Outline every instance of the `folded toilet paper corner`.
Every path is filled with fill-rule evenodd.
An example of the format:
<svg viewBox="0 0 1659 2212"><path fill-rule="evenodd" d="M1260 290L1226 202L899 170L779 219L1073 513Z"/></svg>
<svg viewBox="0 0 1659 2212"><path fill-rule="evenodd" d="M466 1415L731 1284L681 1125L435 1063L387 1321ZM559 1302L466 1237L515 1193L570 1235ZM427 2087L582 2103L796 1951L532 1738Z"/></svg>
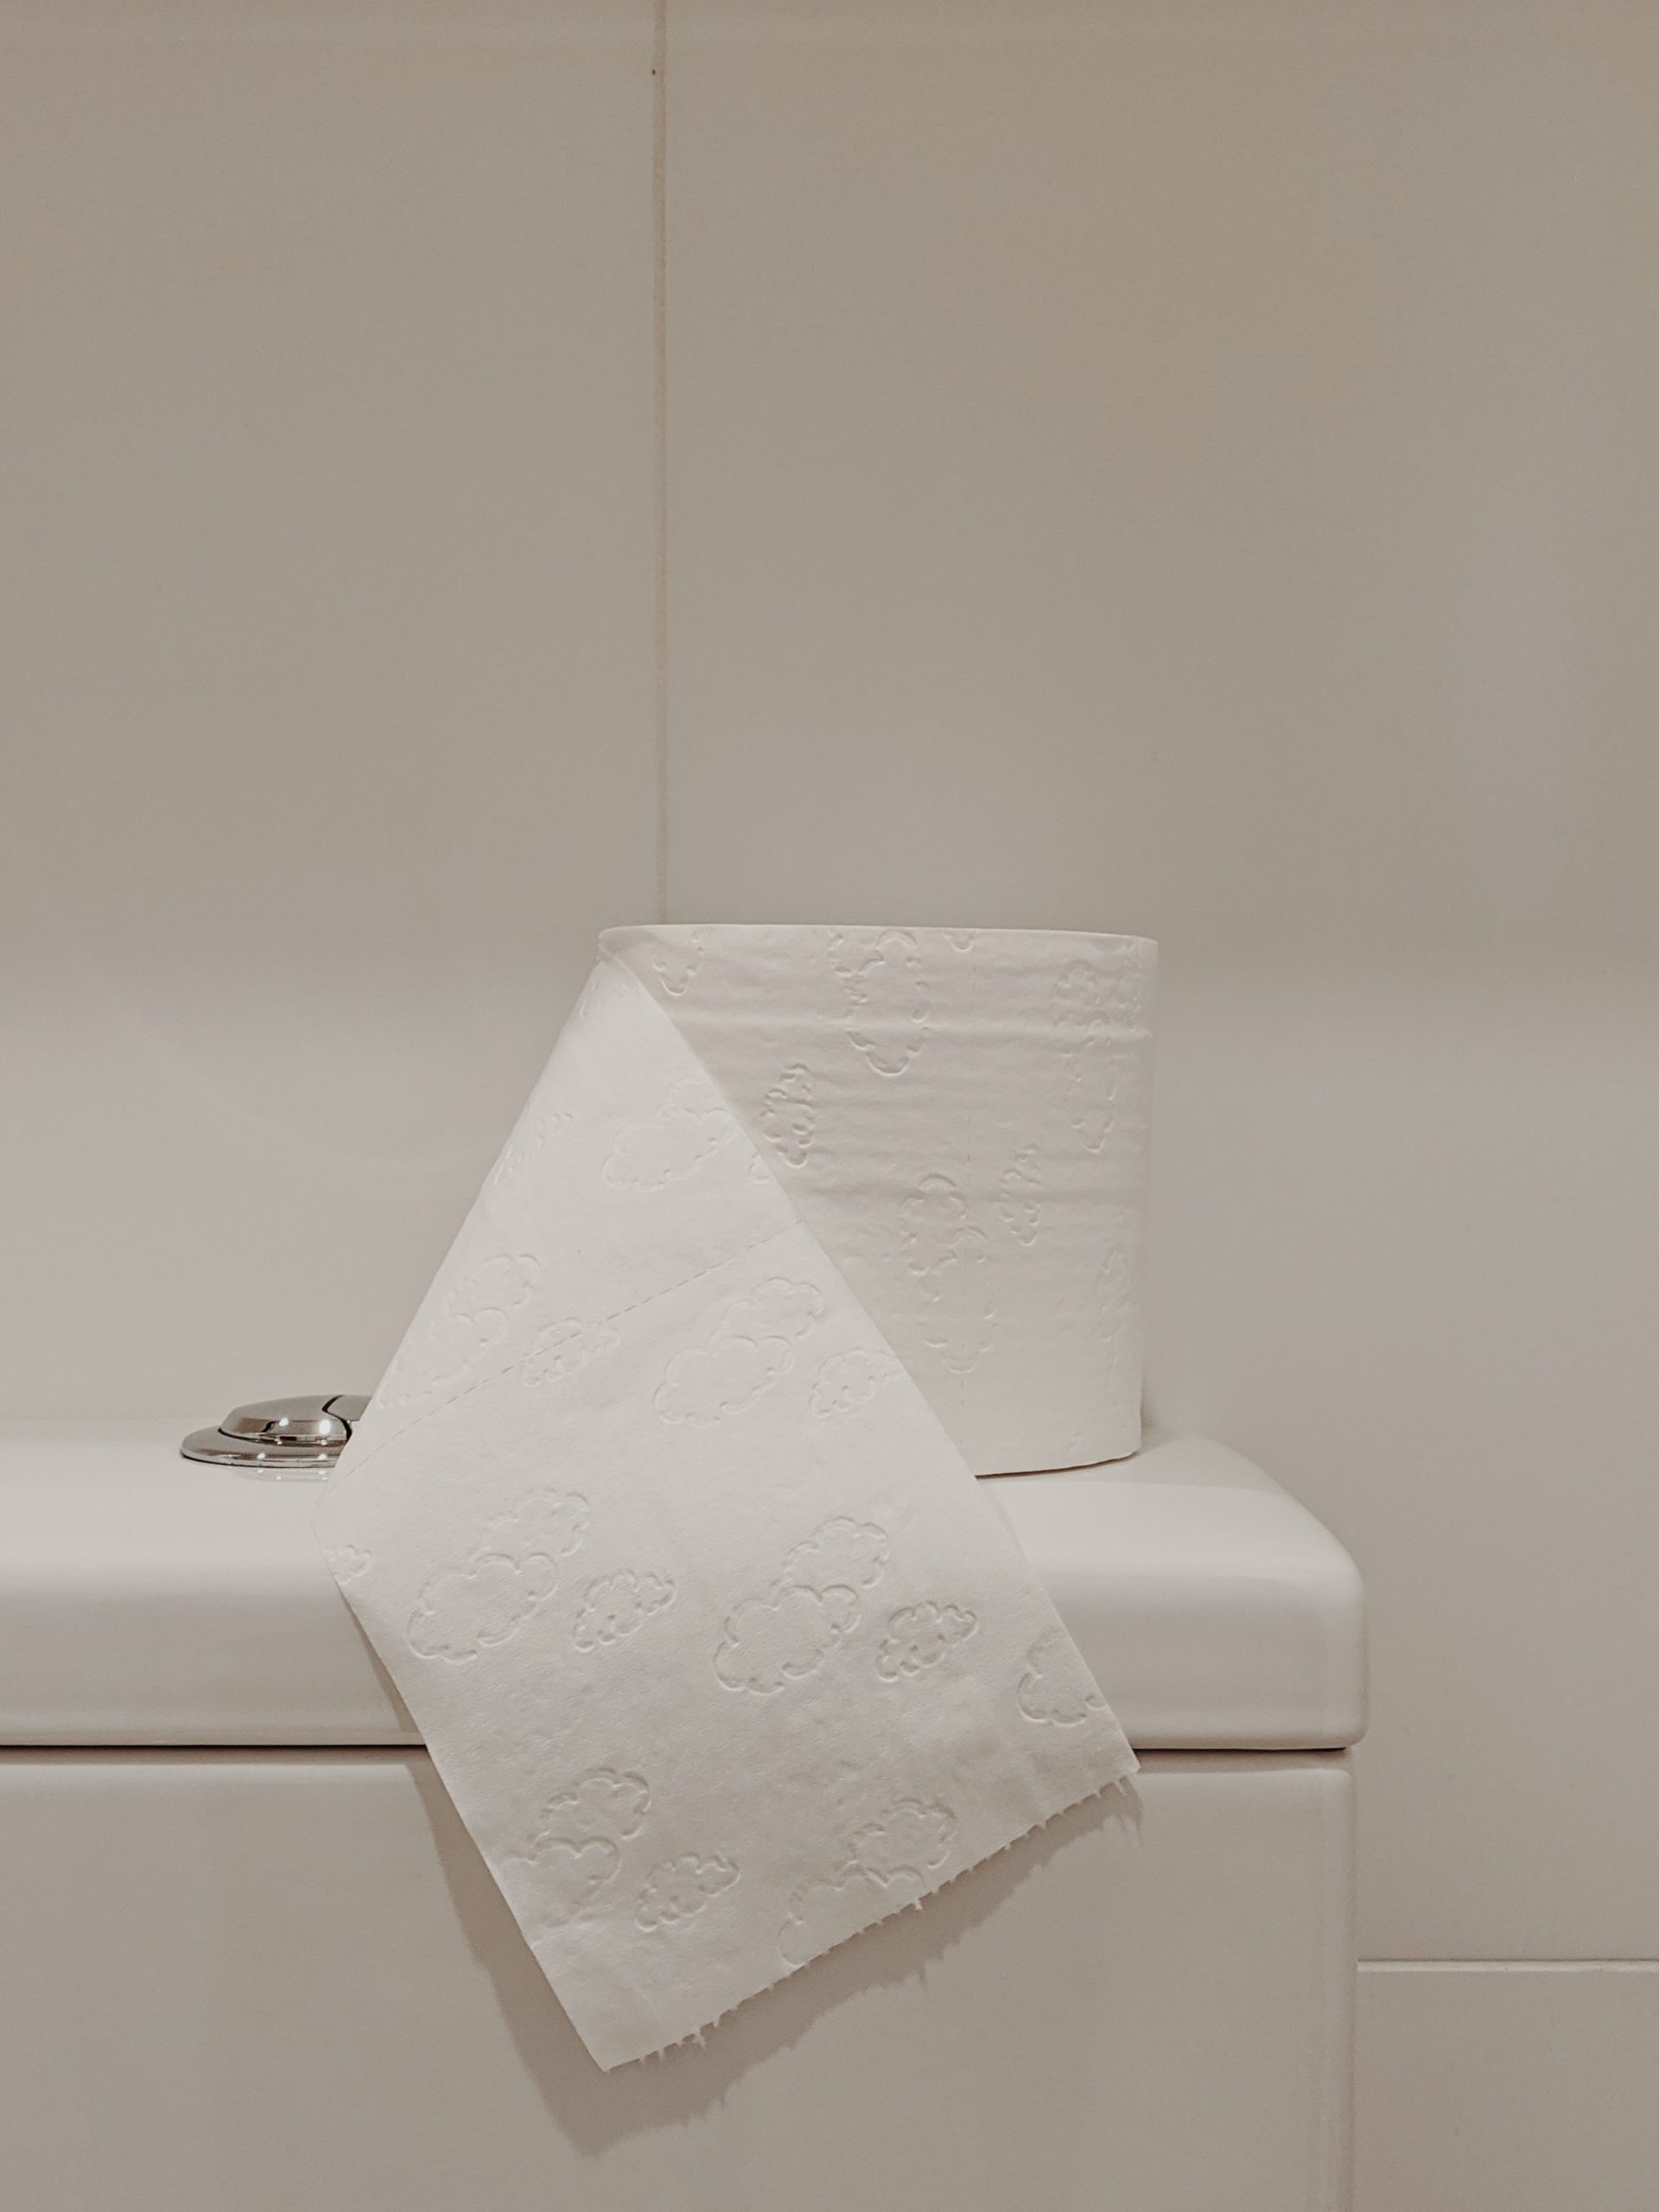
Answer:
<svg viewBox="0 0 1659 2212"><path fill-rule="evenodd" d="M607 931L590 983L320 1502L318 1531L339 1584L420 1726L439 1774L583 2043L604 2069L660 2051L1133 1770L1134 1753L977 1474L1092 1462L1138 1443L1138 1271L1154 949L1144 940L1049 932L658 926Z"/></svg>

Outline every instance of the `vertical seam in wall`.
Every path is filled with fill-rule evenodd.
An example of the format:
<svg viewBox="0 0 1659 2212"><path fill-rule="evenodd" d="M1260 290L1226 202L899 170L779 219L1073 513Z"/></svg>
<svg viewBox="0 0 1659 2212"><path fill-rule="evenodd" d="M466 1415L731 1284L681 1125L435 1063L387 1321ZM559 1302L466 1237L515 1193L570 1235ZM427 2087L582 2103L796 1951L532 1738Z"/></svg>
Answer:
<svg viewBox="0 0 1659 2212"><path fill-rule="evenodd" d="M667 137L667 0L654 0L652 44L652 178L653 269L654 569L653 578L654 749L656 817L655 876L658 920L669 919L669 883L667 433L668 429L666 172Z"/></svg>

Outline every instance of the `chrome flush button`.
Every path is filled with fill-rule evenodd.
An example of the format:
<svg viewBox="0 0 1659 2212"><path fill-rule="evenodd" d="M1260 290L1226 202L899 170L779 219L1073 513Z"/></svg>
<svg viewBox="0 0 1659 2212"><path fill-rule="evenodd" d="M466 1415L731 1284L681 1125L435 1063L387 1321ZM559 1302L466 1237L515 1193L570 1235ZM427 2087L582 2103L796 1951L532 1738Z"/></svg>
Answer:
<svg viewBox="0 0 1659 2212"><path fill-rule="evenodd" d="M277 1399L236 1408L216 1429L200 1429L186 1437L180 1449L188 1459L229 1466L251 1474L280 1479L291 1475L317 1478L331 1470L368 1402L367 1396L346 1394Z"/></svg>

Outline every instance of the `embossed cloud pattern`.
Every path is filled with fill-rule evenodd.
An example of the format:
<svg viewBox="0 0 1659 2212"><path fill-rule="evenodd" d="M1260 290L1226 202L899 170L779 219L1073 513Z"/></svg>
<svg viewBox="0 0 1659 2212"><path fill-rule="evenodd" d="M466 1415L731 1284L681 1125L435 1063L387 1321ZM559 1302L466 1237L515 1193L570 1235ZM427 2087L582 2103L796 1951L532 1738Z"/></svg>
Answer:
<svg viewBox="0 0 1659 2212"><path fill-rule="evenodd" d="M1138 1276L1151 951L1141 940L963 931L652 927L608 932L594 976L322 1498L318 1532L338 1581L422 1729L435 1765L562 2004L602 2067L663 2050L1134 1769L1104 1696L973 1473L1084 1463L1132 1449L1138 1437Z"/></svg>
<svg viewBox="0 0 1659 2212"><path fill-rule="evenodd" d="M1139 1443L1141 1354L1139 1275L1149 1098L1153 948L1143 940L1039 933L889 929L623 931L607 939L684 1035L805 1221L978 1473L1091 1464L1132 1452Z"/></svg>

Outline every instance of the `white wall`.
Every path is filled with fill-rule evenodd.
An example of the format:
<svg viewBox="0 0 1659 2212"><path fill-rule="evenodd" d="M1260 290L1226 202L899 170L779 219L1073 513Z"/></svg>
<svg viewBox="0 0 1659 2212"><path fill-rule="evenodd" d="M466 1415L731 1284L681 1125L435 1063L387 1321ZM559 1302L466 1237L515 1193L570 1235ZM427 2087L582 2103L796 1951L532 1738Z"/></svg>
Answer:
<svg viewBox="0 0 1659 2212"><path fill-rule="evenodd" d="M1580 0L1357 1L669 1L664 56L647 0L8 5L1 131L9 483L3 513L9 946L0 1114L11 1134L0 1314L7 1410L215 1414L239 1395L371 1384L563 1014L601 923L635 915L978 919L1148 931L1164 943L1152 1405L1251 1451L1324 1513L1362 1560L1374 1596L1376 1725L1364 1751L1361 2212L1633 2212L1651 2202L1659 2044L1653 1331L1659 1307L1658 841L1659 13Z"/></svg>

